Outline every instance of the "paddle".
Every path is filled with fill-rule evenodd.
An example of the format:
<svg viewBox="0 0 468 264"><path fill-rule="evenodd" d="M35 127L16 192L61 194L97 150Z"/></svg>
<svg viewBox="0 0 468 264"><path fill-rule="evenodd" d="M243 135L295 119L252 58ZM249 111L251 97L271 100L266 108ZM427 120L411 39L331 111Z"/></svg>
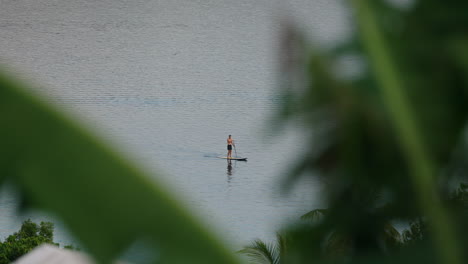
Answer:
<svg viewBox="0 0 468 264"><path fill-rule="evenodd" d="M233 144L236 156L236 159L238 157L235 145Z"/></svg>

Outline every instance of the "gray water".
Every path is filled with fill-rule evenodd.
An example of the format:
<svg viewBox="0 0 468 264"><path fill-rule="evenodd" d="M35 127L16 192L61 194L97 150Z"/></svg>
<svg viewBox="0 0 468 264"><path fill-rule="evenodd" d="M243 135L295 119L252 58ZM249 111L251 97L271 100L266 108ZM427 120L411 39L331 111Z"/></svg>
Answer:
<svg viewBox="0 0 468 264"><path fill-rule="evenodd" d="M346 18L343 7L333 0L303 0L275 2L263 0L217 1L143 1L92 1L0 0L0 62L20 73L21 77L36 83L35 90L66 111L135 162L150 171L154 181L164 182L172 192L225 241L234 250L256 238L272 240L275 232L287 221L297 219L301 214L324 205L318 198L320 183L312 179L305 179L295 186L289 195L282 195L278 183L288 167L305 151L301 126L290 127L280 132L272 131L269 122L282 102L276 87L277 53L279 18L286 14L293 16L306 33L313 32L320 43L333 43L347 35ZM39 212L17 213L18 201L11 187L4 187L0 197L0 240L17 230L22 220L29 217L37 221L49 220L57 223L56 240L62 244L78 243L60 220ZM248 157L248 162L233 162L231 166L217 156L226 154L226 139L228 134L233 134L239 156Z"/></svg>

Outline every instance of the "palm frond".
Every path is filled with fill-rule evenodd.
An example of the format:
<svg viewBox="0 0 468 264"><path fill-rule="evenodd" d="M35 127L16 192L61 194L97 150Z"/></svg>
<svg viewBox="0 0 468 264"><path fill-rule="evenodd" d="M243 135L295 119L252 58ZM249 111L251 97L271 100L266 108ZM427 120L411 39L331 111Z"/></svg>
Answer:
<svg viewBox="0 0 468 264"><path fill-rule="evenodd" d="M305 214L300 217L301 220L307 220L315 222L320 220L327 212L327 209L315 209Z"/></svg>
<svg viewBox="0 0 468 264"><path fill-rule="evenodd" d="M267 243L259 239L255 239L251 245L247 246L237 252L245 255L249 257L250 263L261 264L280 264L280 251L279 246L272 243Z"/></svg>
<svg viewBox="0 0 468 264"><path fill-rule="evenodd" d="M285 256L287 251L287 239L285 235L278 232L277 233L276 235L277 239L277 245L279 253L280 258L283 256Z"/></svg>

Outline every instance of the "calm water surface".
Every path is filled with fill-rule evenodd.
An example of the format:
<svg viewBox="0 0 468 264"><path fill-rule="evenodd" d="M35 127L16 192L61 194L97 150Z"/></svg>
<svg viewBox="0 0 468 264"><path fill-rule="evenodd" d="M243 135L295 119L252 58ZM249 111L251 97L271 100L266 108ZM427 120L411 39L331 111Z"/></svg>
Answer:
<svg viewBox="0 0 468 264"><path fill-rule="evenodd" d="M297 219L301 214L322 205L317 196L321 184L311 179L302 181L286 196L280 194L278 181L293 160L305 151L300 128L287 128L278 135L268 127L268 121L282 103L275 89L276 49L279 11L268 1L76 1L11 1L1 0L0 5L0 61L24 73L25 78L41 84L36 90L86 124L99 135L150 172L155 182L164 181L176 196L204 221L206 225L215 230L235 249L255 238L270 240L286 220ZM299 21L306 22L305 30L315 30L321 41L332 42L347 34L343 28L343 8L333 1L304 1L277 4L297 16ZM10 187L4 187L0 195L0 239L17 230L22 220L29 217L37 221L49 220L57 223L56 240L61 243L77 243L59 220L38 212L17 213L18 199ZM228 133L233 135L239 155L248 157L248 162L228 162L215 157L226 154L225 143Z"/></svg>

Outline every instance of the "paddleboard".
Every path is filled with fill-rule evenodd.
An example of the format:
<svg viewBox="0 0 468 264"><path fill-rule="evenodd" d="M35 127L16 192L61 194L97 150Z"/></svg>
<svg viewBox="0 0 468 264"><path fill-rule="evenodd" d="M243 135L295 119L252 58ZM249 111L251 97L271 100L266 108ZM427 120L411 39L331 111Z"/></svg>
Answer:
<svg viewBox="0 0 468 264"><path fill-rule="evenodd" d="M232 160L243 161L247 161L247 158L233 157L229 158L227 157L219 157L217 158L226 159Z"/></svg>

